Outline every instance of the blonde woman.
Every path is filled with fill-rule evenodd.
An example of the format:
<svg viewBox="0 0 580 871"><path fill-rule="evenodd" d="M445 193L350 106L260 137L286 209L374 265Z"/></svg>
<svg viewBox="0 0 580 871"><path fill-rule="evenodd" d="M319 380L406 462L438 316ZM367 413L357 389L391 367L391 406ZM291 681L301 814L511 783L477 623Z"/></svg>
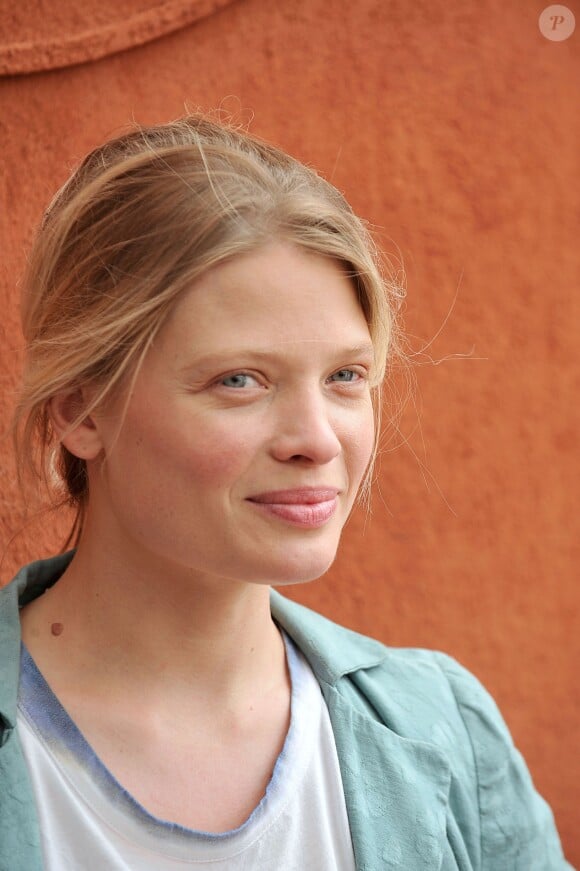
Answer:
<svg viewBox="0 0 580 871"><path fill-rule="evenodd" d="M472 676L443 653L391 649L331 623L271 589L318 578L331 564L356 495L367 487L376 443L378 390L396 343L397 286L382 278L368 233L338 192L309 169L277 150L229 127L193 115L175 123L130 132L91 153L52 202L35 242L23 294L23 326L28 352L16 422L21 465L39 473L77 509L70 552L25 567L0 594L0 869L7 871L223 869L461 871L555 871L566 868L550 810L536 792L493 702Z"/></svg>

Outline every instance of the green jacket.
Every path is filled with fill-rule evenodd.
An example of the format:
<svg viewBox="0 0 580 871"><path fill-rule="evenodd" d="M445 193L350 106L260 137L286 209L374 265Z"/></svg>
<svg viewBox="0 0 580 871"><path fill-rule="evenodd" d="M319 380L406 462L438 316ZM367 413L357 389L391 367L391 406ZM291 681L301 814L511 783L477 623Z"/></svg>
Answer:
<svg viewBox="0 0 580 871"><path fill-rule="evenodd" d="M445 654L421 650L390 648L339 626L272 591L272 615L302 650L318 679L328 707L334 731L358 871L561 871L572 868L564 859L550 809L534 789L524 761L516 749L492 699L473 676ZM42 871L42 862L35 804L15 727L20 655L19 607L39 595L58 578L71 558L71 554L28 565L0 593L0 871Z"/></svg>

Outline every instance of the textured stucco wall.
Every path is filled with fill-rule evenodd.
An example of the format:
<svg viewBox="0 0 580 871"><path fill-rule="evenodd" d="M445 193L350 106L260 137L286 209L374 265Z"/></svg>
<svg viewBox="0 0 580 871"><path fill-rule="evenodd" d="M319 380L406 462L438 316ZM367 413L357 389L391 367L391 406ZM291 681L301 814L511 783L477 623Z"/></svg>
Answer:
<svg viewBox="0 0 580 871"><path fill-rule="evenodd" d="M20 359L17 284L31 232L53 190L85 151L133 117L143 123L180 115L186 103L203 108L240 105L256 115L251 127L326 173L378 230L386 249L403 257L410 293L405 314L417 386L400 422L400 434L390 429L380 467L372 514L355 513L340 556L328 577L290 594L340 621L395 645L430 646L448 651L471 668L495 694L538 786L552 804L570 861L580 865L577 665L579 661L577 565L580 5L568 3L576 14L579 30L565 42L550 42L539 33L537 19L545 4L516 0L309 0L301 3L262 3L261 1L81 4L59 0L57 18L45 16L49 4L4 2L0 71L0 160L2 161L0 231L1 420L8 424ZM0 442L0 552L6 581L20 562L54 551L58 525L48 516L22 530L22 502L15 485L9 439Z"/></svg>

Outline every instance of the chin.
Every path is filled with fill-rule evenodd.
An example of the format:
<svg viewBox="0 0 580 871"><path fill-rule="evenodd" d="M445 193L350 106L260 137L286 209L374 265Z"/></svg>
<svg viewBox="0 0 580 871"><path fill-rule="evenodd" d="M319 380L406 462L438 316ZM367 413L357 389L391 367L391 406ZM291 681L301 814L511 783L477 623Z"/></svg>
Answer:
<svg viewBox="0 0 580 871"><path fill-rule="evenodd" d="M321 554L316 557L312 555L307 559L305 554L301 560L298 556L293 560L287 558L278 571L273 571L269 583L274 587L307 583L316 580L325 574L331 566L334 561L336 554L336 549L334 549L331 554Z"/></svg>

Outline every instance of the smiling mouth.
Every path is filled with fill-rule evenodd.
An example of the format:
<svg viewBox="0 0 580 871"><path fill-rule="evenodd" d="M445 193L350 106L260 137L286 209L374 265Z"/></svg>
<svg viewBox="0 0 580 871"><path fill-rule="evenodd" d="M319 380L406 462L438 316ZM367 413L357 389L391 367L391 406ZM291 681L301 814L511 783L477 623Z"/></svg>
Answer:
<svg viewBox="0 0 580 871"><path fill-rule="evenodd" d="M336 511L339 491L337 488L301 488L292 490L274 491L251 497L247 500L255 505L258 510L269 516L303 528L319 528L329 521Z"/></svg>

